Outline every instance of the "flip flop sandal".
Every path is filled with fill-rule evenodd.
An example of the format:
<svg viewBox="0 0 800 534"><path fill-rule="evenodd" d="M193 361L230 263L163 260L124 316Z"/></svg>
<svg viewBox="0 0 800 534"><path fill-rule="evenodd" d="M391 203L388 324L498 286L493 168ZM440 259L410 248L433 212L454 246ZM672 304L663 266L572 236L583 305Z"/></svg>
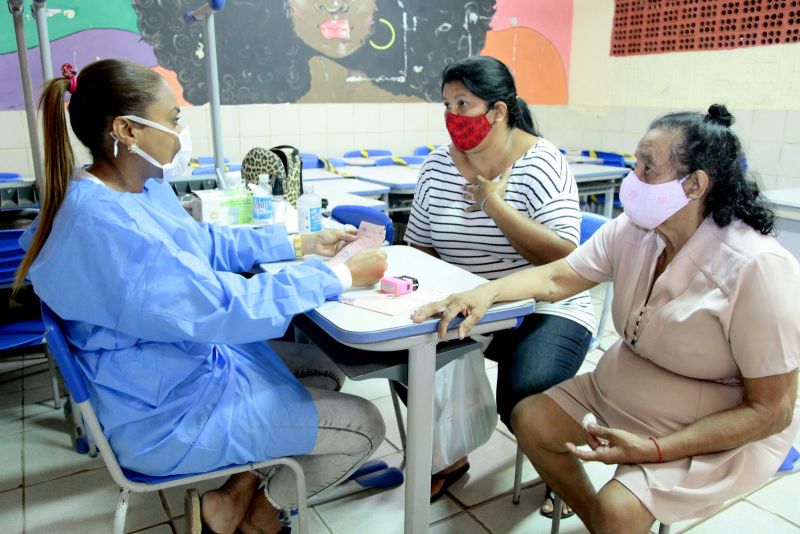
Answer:
<svg viewBox="0 0 800 534"><path fill-rule="evenodd" d="M194 487L186 491L184 502L186 534L217 534L208 527L202 519L200 500L199 493Z"/></svg>
<svg viewBox="0 0 800 534"><path fill-rule="evenodd" d="M446 473L440 473L432 475L431 480L434 481L442 480L443 482L442 486L438 492L431 496L430 502L433 502L439 499L445 494L446 490L466 474L470 467L469 461L456 470Z"/></svg>
<svg viewBox="0 0 800 534"><path fill-rule="evenodd" d="M552 504L553 508L555 508L555 494L549 486L546 486L546 496L545 498L550 500ZM554 514L554 511L547 512L540 508L540 515L552 519ZM561 519L565 519L571 517L575 514L574 510L570 510L569 512L563 513L561 515ZM566 503L562 502L562 511L566 507Z"/></svg>

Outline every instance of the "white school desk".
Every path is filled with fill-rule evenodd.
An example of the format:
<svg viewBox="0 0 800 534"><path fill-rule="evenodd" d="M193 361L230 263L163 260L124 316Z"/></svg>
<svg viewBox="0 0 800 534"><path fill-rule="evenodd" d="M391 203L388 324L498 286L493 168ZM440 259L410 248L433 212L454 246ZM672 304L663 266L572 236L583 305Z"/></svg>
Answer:
<svg viewBox="0 0 800 534"><path fill-rule="evenodd" d="M438 317L416 325L406 316L389 316L337 302L327 302L306 314L307 318L338 342L353 348L378 352L408 350L408 424L406 457L405 508L405 534L418 534L428 531L430 506L430 481L432 464L434 393ZM401 245L384 248L388 256L388 275L409 275L418 278L421 287L434 287L448 293L463 291L487 282L482 278L411 247ZM535 308L532 299L493 306L471 333L478 334L513 328L519 319L533 312ZM277 272L286 262L275 264L263 264L262 268L269 272ZM457 330L449 329L445 340L457 338ZM329 354L335 361L337 355Z"/></svg>
<svg viewBox="0 0 800 534"><path fill-rule="evenodd" d="M318 181L338 179L342 178L342 176L322 168L314 168L310 169L303 169L302 174L303 182L313 182Z"/></svg>
<svg viewBox="0 0 800 534"><path fill-rule="evenodd" d="M581 155L579 154L566 154L565 157L569 163L595 164L599 164L603 162L602 158Z"/></svg>
<svg viewBox="0 0 800 534"><path fill-rule="evenodd" d="M376 197L388 204L389 187L354 178L336 178L338 179L323 180L311 182L309 185L313 185L314 191L317 196L326 198L330 195L342 193L347 193L362 196Z"/></svg>
<svg viewBox="0 0 800 534"><path fill-rule="evenodd" d="M614 195L616 187L616 181L629 173L630 169L623 167L619 167L590 164L569 164L574 176L579 190L579 194L583 195L594 194L605 194L603 215L609 218L613 217L613 209Z"/></svg>
<svg viewBox="0 0 800 534"><path fill-rule="evenodd" d="M419 168L408 166L391 165L393 166L359 167L342 167L336 170L345 175L350 175L368 181L385 186L390 188L392 194L414 194L419 175Z"/></svg>
<svg viewBox="0 0 800 534"><path fill-rule="evenodd" d="M777 236L778 241L800 261L800 188L790 188L788 189L782 189L765 191L764 195L770 204L775 213L775 226L778 231Z"/></svg>
<svg viewBox="0 0 800 534"><path fill-rule="evenodd" d="M327 208L322 212L326 215L329 215L335 207L342 205L354 205L374 208L385 213L389 210L386 202L365 196L355 195L351 193L328 193L324 195L320 195L315 192L320 198L328 199Z"/></svg>

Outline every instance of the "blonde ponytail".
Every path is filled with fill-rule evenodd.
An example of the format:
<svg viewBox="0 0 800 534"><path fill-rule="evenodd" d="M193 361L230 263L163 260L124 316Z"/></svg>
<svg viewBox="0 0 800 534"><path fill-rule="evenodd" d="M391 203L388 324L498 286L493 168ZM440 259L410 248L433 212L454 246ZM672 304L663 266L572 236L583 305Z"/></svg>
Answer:
<svg viewBox="0 0 800 534"><path fill-rule="evenodd" d="M55 78L48 83L40 100L40 107L43 115L45 191L40 191L40 198L44 199L41 204L38 225L31 244L16 273L13 288L15 292L22 287L31 265L38 255L51 232L54 219L65 197L74 167L74 155L71 147L63 97L70 86L70 78Z"/></svg>

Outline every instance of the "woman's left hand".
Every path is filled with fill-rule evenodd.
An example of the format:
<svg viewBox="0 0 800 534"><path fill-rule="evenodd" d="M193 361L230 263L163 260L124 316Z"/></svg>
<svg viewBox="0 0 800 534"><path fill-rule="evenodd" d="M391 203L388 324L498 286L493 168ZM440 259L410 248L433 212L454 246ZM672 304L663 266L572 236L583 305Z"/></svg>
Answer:
<svg viewBox="0 0 800 534"><path fill-rule="evenodd" d="M604 427L594 424L590 424L587 433L587 442L592 450L588 451L579 449L573 443L566 443L567 449L576 457L585 461L597 461L607 464L626 464L659 463L659 455L654 443L648 439L642 438L626 431Z"/></svg>
<svg viewBox="0 0 800 534"><path fill-rule="evenodd" d="M494 195L498 196L500 200L503 200L511 173L511 166L503 172L500 178L496 181L476 175L475 179L478 183L474 185L470 184L464 186L465 198L473 201L473 204L467 207L465 211L470 212L480 211L484 203L489 197Z"/></svg>
<svg viewBox="0 0 800 534"><path fill-rule="evenodd" d="M353 226L347 225L344 229L328 230L302 235L302 251L304 255L313 254L330 257L335 255L342 248L348 243L355 240L357 231Z"/></svg>

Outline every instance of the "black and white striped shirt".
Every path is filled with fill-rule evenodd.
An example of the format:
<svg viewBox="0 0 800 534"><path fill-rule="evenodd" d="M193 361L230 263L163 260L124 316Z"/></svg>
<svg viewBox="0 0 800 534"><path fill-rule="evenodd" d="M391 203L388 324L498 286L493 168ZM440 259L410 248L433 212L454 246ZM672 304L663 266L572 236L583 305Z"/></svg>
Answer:
<svg viewBox="0 0 800 534"><path fill-rule="evenodd" d="M528 267L530 263L517 252L491 218L482 211L468 212L464 210L473 203L464 198L463 187L469 183L457 170L449 153L449 146L445 145L438 148L428 156L422 166L404 239L408 243L435 249L441 259L489 279L495 279ZM545 225L567 240L579 245L581 216L575 179L566 159L554 145L545 139L540 140L513 165L504 198L506 202L531 219ZM573 320L593 332L595 327L593 310L588 291L556 303L537 302L536 313L554 315Z"/></svg>

